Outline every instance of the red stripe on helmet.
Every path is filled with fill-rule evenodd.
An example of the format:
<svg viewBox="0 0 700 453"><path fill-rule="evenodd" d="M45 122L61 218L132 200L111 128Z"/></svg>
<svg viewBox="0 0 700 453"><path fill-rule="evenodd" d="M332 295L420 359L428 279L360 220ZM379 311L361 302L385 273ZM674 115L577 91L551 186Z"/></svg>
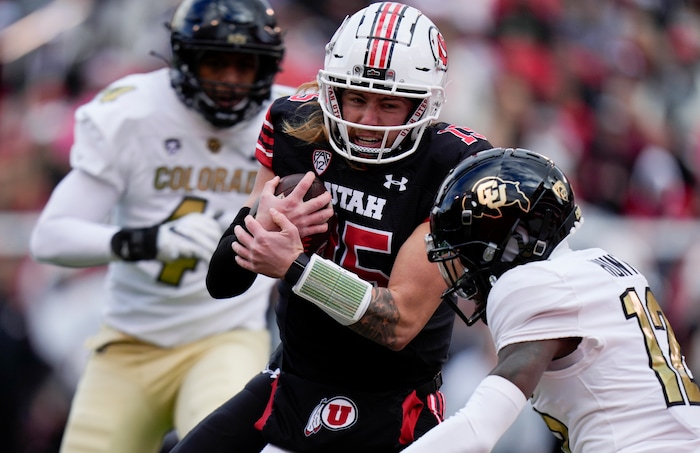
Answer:
<svg viewBox="0 0 700 453"><path fill-rule="evenodd" d="M386 2L378 12L370 38L368 61L368 66L377 68L386 69L389 65L389 58L395 37L397 33L402 11L407 7L396 3Z"/></svg>

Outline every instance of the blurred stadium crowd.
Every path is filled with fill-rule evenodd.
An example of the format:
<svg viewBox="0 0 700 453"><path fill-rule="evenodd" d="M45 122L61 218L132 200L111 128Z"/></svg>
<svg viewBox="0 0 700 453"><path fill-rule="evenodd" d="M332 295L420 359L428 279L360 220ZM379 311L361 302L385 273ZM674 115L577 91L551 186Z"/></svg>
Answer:
<svg viewBox="0 0 700 453"><path fill-rule="evenodd" d="M532 148L555 159L569 175L583 205L586 224L572 240L574 246L600 244L646 271L685 351L691 369L700 374L700 341L696 330L700 317L700 281L695 275L700 264L700 14L699 0L406 0L433 18L445 36L450 58L450 82L443 119L484 133L495 146ZM1 449L10 453L46 453L56 451L80 365L79 344L96 326L100 303L101 269L73 270L37 265L28 258L25 246L34 220L56 183L67 173L74 110L108 83L126 74L163 67L170 55L166 24L177 0L0 0L0 389ZM322 64L323 46L344 16L371 2L357 0L271 0L286 34L287 53L278 82L294 86L313 78ZM489 350L481 328L455 329L454 355ZM473 363L474 357L445 370L464 377L472 370L485 374L491 367ZM522 445L502 448L510 453L525 452ZM461 407L463 395L457 395L453 408ZM467 376L476 384L482 375Z"/></svg>

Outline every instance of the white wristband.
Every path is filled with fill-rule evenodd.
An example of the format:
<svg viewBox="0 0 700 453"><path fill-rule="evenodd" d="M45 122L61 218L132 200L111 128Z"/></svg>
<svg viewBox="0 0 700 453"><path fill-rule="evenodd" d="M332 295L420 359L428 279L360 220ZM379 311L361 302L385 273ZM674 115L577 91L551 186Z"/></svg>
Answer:
<svg viewBox="0 0 700 453"><path fill-rule="evenodd" d="M331 316L342 325L349 325L355 323L364 315L371 301L372 285L351 272L330 261L313 254L310 259L297 283L292 288L294 293L312 302Z"/></svg>
<svg viewBox="0 0 700 453"><path fill-rule="evenodd" d="M402 453L486 453L491 451L499 439L516 419L527 401L521 390L509 380L497 375L489 375L483 379L471 396L465 407L439 425L429 431L406 449Z"/></svg>

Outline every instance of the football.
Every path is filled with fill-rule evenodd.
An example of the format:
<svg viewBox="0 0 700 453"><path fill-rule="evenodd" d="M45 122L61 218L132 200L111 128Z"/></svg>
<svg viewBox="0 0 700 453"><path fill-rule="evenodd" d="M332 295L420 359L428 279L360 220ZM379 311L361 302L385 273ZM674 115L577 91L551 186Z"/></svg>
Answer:
<svg viewBox="0 0 700 453"><path fill-rule="evenodd" d="M285 196L291 193L305 175L304 173L297 173L281 177L275 192L276 195L283 195ZM317 176L304 197L304 200L308 200L327 191L322 181Z"/></svg>
<svg viewBox="0 0 700 453"><path fill-rule="evenodd" d="M327 245L330 237L331 224L325 233L321 233L306 237L302 239L305 253L310 254L317 253L322 254L323 250ZM301 179L306 175L303 173L297 173L288 175L281 178L274 193L279 196L285 196L292 192ZM303 198L306 201L319 195L326 192L325 184L317 177L312 184Z"/></svg>

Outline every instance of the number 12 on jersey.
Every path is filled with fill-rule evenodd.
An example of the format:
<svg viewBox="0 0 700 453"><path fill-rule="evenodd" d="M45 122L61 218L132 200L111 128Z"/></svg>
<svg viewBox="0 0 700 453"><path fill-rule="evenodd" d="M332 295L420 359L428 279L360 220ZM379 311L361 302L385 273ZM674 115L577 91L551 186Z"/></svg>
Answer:
<svg viewBox="0 0 700 453"><path fill-rule="evenodd" d="M646 349L649 356L649 363L656 375L663 390L667 406L690 404L695 405L700 405L700 389L692 378L681 353L681 349L672 328L650 288L645 289L645 302L643 302L634 288L630 288L620 296L624 313L628 320L636 317L645 339ZM668 341L668 349L664 350L658 339L657 334L662 335L664 331Z"/></svg>

